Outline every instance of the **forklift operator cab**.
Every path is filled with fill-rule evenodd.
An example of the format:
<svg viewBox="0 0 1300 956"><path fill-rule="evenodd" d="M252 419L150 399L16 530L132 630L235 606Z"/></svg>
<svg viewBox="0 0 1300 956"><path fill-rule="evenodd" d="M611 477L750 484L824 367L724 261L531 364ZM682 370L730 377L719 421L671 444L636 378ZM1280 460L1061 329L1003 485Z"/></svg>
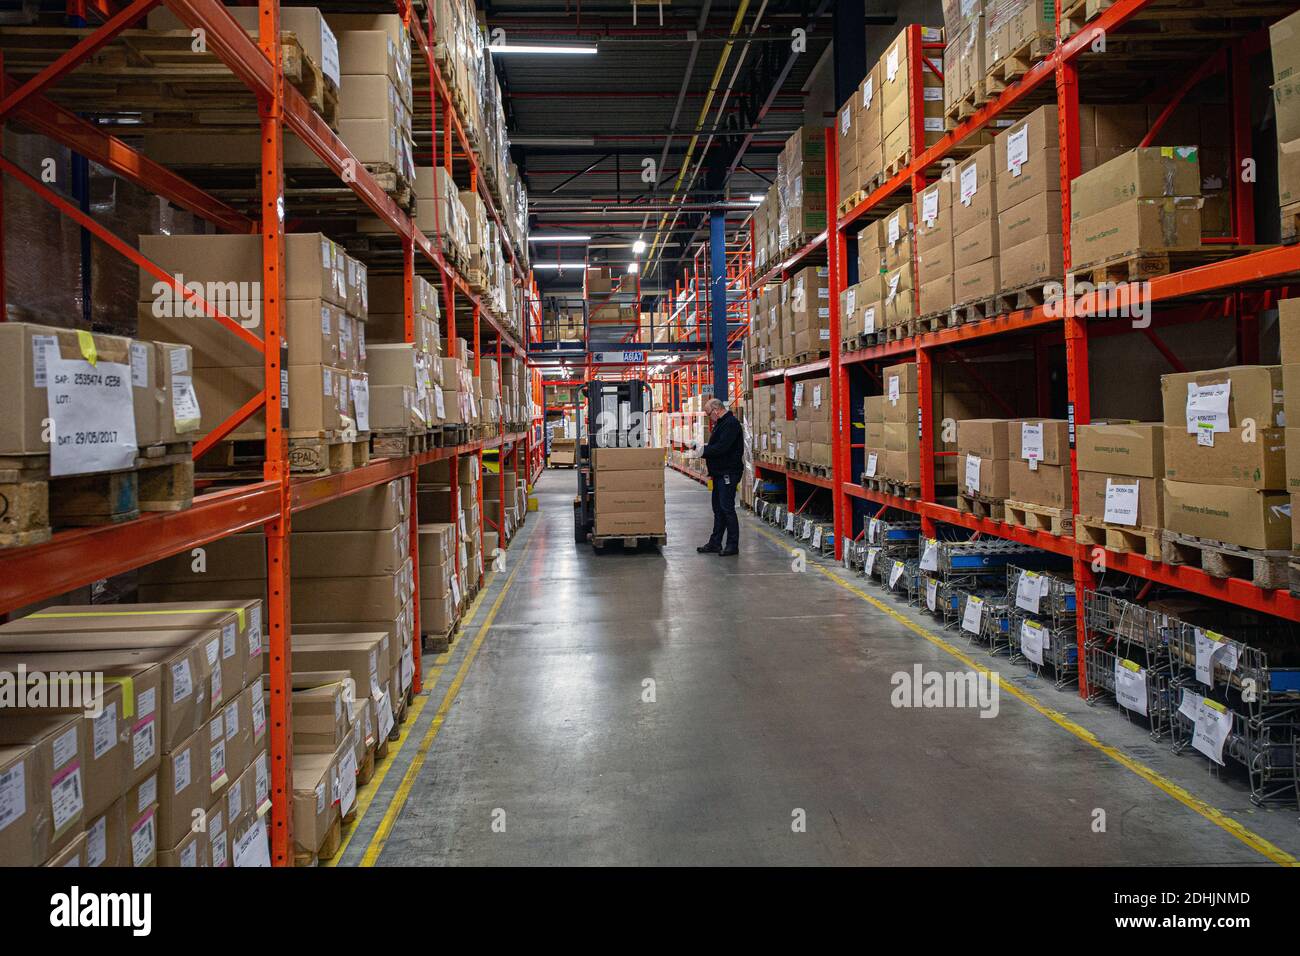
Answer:
<svg viewBox="0 0 1300 956"><path fill-rule="evenodd" d="M579 422L577 456L577 496L574 501L575 541L582 544L588 541L594 529L595 517L594 484L592 476L592 448L638 448L652 445L649 431L653 397L649 384L641 380L611 381L596 381L587 382L582 388L586 399Z"/></svg>

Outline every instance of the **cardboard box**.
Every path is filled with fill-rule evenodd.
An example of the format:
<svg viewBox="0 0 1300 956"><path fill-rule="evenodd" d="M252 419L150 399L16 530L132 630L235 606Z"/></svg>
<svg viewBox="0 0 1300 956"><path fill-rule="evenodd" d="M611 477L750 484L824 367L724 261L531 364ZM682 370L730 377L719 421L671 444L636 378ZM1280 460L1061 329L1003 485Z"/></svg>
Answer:
<svg viewBox="0 0 1300 956"><path fill-rule="evenodd" d="M1165 479L1164 484L1164 527L1169 531L1262 550L1290 550L1292 541L1290 496L1283 492L1259 491L1246 487L1187 482Z"/></svg>
<svg viewBox="0 0 1300 956"><path fill-rule="evenodd" d="M1107 487L1109 482L1118 485L1137 485L1137 527L1163 529L1163 479L1080 471L1079 477L1079 491L1080 499L1077 512L1096 521L1103 521L1105 517Z"/></svg>
<svg viewBox="0 0 1300 956"><path fill-rule="evenodd" d="M1008 430L1010 460L1028 460L1031 451L1026 447L1026 441L1038 437L1041 464L1069 465L1069 422L1062 420L1032 418L1010 421Z"/></svg>
<svg viewBox="0 0 1300 956"><path fill-rule="evenodd" d="M891 401L899 395L905 393L916 393L918 389L918 368L916 362L907 362L886 367L883 372L884 392L887 401Z"/></svg>
<svg viewBox="0 0 1300 956"><path fill-rule="evenodd" d="M1144 252L1159 252L1199 249L1201 240L1200 197L1159 199L1139 199L1107 209L1085 218L1075 218L1071 225L1071 244L1075 261L1082 265L1098 263Z"/></svg>
<svg viewBox="0 0 1300 956"><path fill-rule="evenodd" d="M1004 246L999 257L999 275L1003 289L1008 290L1060 279L1064 274L1062 236L1058 233L1041 235L1008 248ZM1050 198L1060 196L1056 194L1046 194Z"/></svg>
<svg viewBox="0 0 1300 956"><path fill-rule="evenodd" d="M1244 431L1239 428L1214 434L1214 446L1199 445L1197 435L1189 434L1181 427L1165 427L1164 432L1165 475L1170 479L1216 485L1244 487L1260 490L1280 490L1286 488L1286 459L1285 428L1261 428L1255 431L1255 441L1243 441Z"/></svg>
<svg viewBox="0 0 1300 956"><path fill-rule="evenodd" d="M1001 291L1002 285L1000 275L999 258L995 256L955 270L953 278L954 286L954 297L958 303L965 303L995 295Z"/></svg>
<svg viewBox="0 0 1300 956"><path fill-rule="evenodd" d="M1283 366L1300 363L1300 297L1281 300L1277 303L1279 318L1280 361Z"/></svg>
<svg viewBox="0 0 1300 956"><path fill-rule="evenodd" d="M1060 237L1062 233L1062 205L1059 191L1047 189L1013 206L999 206L1000 212L997 226L999 248L1007 252L1015 246L1034 239L1041 239L1049 235L1057 236L1057 248L1061 247Z"/></svg>
<svg viewBox="0 0 1300 956"><path fill-rule="evenodd" d="M1060 190L1059 136L1057 110L1053 103L1043 106L998 134L994 140L995 155L993 176L995 181L997 210L1007 210L1045 192Z"/></svg>
<svg viewBox="0 0 1300 956"><path fill-rule="evenodd" d="M7 816L12 814L11 824L0 830L0 858L7 866L35 866L69 846L82 832L86 819L81 763L87 753L84 728L76 714L0 718L0 780L5 782Z"/></svg>
<svg viewBox="0 0 1300 956"><path fill-rule="evenodd" d="M920 300L919 308L922 315L949 309L955 305L954 286L954 277L950 275L943 275L938 278L923 282L919 290Z"/></svg>
<svg viewBox="0 0 1300 956"><path fill-rule="evenodd" d="M1286 366L1250 365L1183 373L1173 373L1160 376L1164 424L1169 427L1167 431L1189 431L1189 385L1213 391L1213 386L1228 385L1227 424L1230 428L1240 428L1250 418L1258 428L1286 426L1285 413L1288 407L1284 395Z"/></svg>
<svg viewBox="0 0 1300 956"><path fill-rule="evenodd" d="M639 471L664 467L664 448L597 448L592 450L592 461L594 470L597 474L602 470L632 470Z"/></svg>
<svg viewBox="0 0 1300 956"><path fill-rule="evenodd" d="M953 243L953 258L954 272L998 255L998 223L992 220L987 220L956 236Z"/></svg>
<svg viewBox="0 0 1300 956"><path fill-rule="evenodd" d="M1009 494L1009 472L1010 462L1005 459L986 458L963 450L958 456L957 475L959 491L966 494L974 494L993 499L1006 499Z"/></svg>
<svg viewBox="0 0 1300 956"><path fill-rule="evenodd" d="M997 208L994 186L994 151L992 146L986 146L958 165L953 188L953 217L952 226L955 235L959 235L976 226L996 218Z"/></svg>
<svg viewBox="0 0 1300 956"><path fill-rule="evenodd" d="M227 781L224 763L224 726L222 716L218 715L163 757L159 772L159 842L162 846L175 847L193 826L196 811L205 813L213 798Z"/></svg>
<svg viewBox="0 0 1300 956"><path fill-rule="evenodd" d="M295 751L292 758L293 814L293 832L295 847L301 853L314 855L323 846L330 831L339 816L339 809L333 793L336 769L334 753L312 753Z"/></svg>
<svg viewBox="0 0 1300 956"><path fill-rule="evenodd" d="M886 398L882 395L875 396L866 396L864 400L864 422L871 423L883 423L885 420L885 410Z"/></svg>
<svg viewBox="0 0 1300 956"><path fill-rule="evenodd" d="M1072 500L1072 486L1069 466L1043 464L1031 469L1029 461L1012 458L1009 465L1009 499L1049 508L1070 509Z"/></svg>
<svg viewBox="0 0 1300 956"><path fill-rule="evenodd" d="M595 535L604 536L663 534L665 530L665 516L663 511L650 511L646 512L617 512L610 514L597 513L595 520Z"/></svg>
<svg viewBox="0 0 1300 956"><path fill-rule="evenodd" d="M1077 430L1077 465L1079 471L1115 475L1154 478L1163 478L1165 474L1164 457L1164 425L1157 423L1097 423L1079 426Z"/></svg>
<svg viewBox="0 0 1300 956"><path fill-rule="evenodd" d="M1071 200L1071 223L1081 222L1115 207L1127 208L1136 200L1201 196L1201 181L1199 155L1196 146L1135 148L1075 178L1070 184Z"/></svg>
<svg viewBox="0 0 1300 956"><path fill-rule="evenodd" d="M379 632L355 632L351 633L294 633L294 666L303 670L318 671L347 671L356 683L358 696L368 695L375 698L387 692L392 660L387 649L389 634Z"/></svg>
<svg viewBox="0 0 1300 956"><path fill-rule="evenodd" d="M957 439L958 447L963 454L974 454L982 459L1001 460L1009 460L1011 456L1012 438L1011 432L1012 422L1001 419L984 418L960 420L957 423ZM1016 448L1020 447L1016 438Z"/></svg>
<svg viewBox="0 0 1300 956"><path fill-rule="evenodd" d="M389 529L406 520L410 498L409 478L402 478L384 484L373 486L299 512L294 515L293 532L350 530L378 530Z"/></svg>

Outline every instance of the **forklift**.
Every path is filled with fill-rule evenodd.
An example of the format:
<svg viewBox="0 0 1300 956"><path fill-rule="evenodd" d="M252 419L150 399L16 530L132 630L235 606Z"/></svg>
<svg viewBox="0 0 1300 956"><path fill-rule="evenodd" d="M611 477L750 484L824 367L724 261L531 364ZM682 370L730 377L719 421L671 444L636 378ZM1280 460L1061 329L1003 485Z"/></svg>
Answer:
<svg viewBox="0 0 1300 956"><path fill-rule="evenodd" d="M652 443L649 433L653 396L650 384L643 380L605 381L593 380L581 387L585 397L578 427L577 468L577 495L574 500L575 543L587 543L591 538L595 524L595 495L592 468L592 448L647 447Z"/></svg>

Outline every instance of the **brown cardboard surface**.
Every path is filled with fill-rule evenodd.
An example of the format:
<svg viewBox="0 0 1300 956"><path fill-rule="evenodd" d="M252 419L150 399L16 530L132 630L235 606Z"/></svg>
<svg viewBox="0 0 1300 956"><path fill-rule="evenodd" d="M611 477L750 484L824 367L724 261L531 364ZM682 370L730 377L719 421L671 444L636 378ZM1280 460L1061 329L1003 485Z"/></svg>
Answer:
<svg viewBox="0 0 1300 956"><path fill-rule="evenodd" d="M597 474L602 470L644 470L664 467L664 448L597 448L592 450L593 468Z"/></svg>
<svg viewBox="0 0 1300 956"><path fill-rule="evenodd" d="M954 297L958 303L965 303L996 295L1001 289L999 257L991 257L965 267L957 268L954 272Z"/></svg>
<svg viewBox="0 0 1300 956"><path fill-rule="evenodd" d="M1047 191L1059 190L1060 174L1057 108L1053 103L1040 107L1028 116L997 134L994 140L995 153L993 175L996 185L997 208L1002 211Z"/></svg>
<svg viewBox="0 0 1300 956"><path fill-rule="evenodd" d="M1164 477L1164 425L1157 423L1136 423L1132 424L1086 424L1077 429L1077 463L1079 471L1160 479Z"/></svg>
<svg viewBox="0 0 1300 956"><path fill-rule="evenodd" d="M957 444L962 454L974 454L982 459L999 460L1009 460L1011 456L1011 422L1003 419L984 418L960 420L957 423Z"/></svg>
<svg viewBox="0 0 1300 956"><path fill-rule="evenodd" d="M993 220L987 220L959 234L953 240L953 258L954 272L998 255L998 223Z"/></svg>
<svg viewBox="0 0 1300 956"><path fill-rule="evenodd" d="M1069 429L1067 420L1028 418L1013 420L1008 425L1009 452L1008 457L1013 460L1024 459L1024 450L1022 446L1023 424L1041 424L1043 452L1041 463L1051 465L1069 465Z"/></svg>
<svg viewBox="0 0 1300 956"><path fill-rule="evenodd" d="M1058 233L1040 235L1010 247L1003 246L999 258L999 272L1001 284L1006 291L1051 280L1059 280L1064 274L1062 236ZM1060 197L1059 193L1044 195Z"/></svg>
<svg viewBox="0 0 1300 956"><path fill-rule="evenodd" d="M1146 252L1160 252L1198 249L1201 241L1200 198L1142 199L1129 201L1103 210L1085 218L1075 218L1071 225L1071 245L1075 261L1081 266Z"/></svg>
<svg viewBox="0 0 1300 956"><path fill-rule="evenodd" d="M369 530L390 528L406 519L410 492L409 478L403 478L385 484L373 486L294 514L293 531Z"/></svg>
<svg viewBox="0 0 1300 956"><path fill-rule="evenodd" d="M943 275L938 278L922 283L919 293L920 297L920 311L922 315L951 308L955 304L954 291L954 280L952 275Z"/></svg>
<svg viewBox="0 0 1300 956"><path fill-rule="evenodd" d="M664 510L665 504L663 488L647 489L597 492L595 500L596 512L598 516L603 514L608 516L627 513L656 513Z"/></svg>
<svg viewBox="0 0 1300 956"><path fill-rule="evenodd" d="M1062 233L1062 204L1059 190L1048 189L1012 206L999 206L998 233L998 246L1005 251L1024 242L1054 234L1059 237ZM1062 247L1058 237L1057 247Z"/></svg>
<svg viewBox="0 0 1300 956"><path fill-rule="evenodd" d="M1290 496L1282 492L1260 492L1249 488L1185 482L1166 479L1164 483L1164 518L1166 530L1261 550L1286 550L1291 547L1292 533L1290 514L1284 511L1291 503Z"/></svg>
<svg viewBox="0 0 1300 956"><path fill-rule="evenodd" d="M1152 147L1130 150L1071 181L1071 222L1080 222L1112 208L1130 206L1134 200L1177 197L1198 197L1202 193L1198 151L1194 145L1176 147Z"/></svg>
<svg viewBox="0 0 1300 956"><path fill-rule="evenodd" d="M1013 459L1009 464L1009 498L1029 504L1035 504L1045 507L1067 509L1071 507L1072 491L1069 467L1043 464L1032 470L1028 461Z"/></svg>
<svg viewBox="0 0 1300 956"><path fill-rule="evenodd" d="M1228 411L1230 427L1241 427L1247 419L1252 419L1258 427L1284 426L1285 399L1283 395L1285 370L1283 366L1251 365L1183 373L1173 373L1160 376L1164 423L1172 430L1186 430L1186 409L1188 384L1203 386L1229 382L1230 386Z"/></svg>
<svg viewBox="0 0 1300 956"><path fill-rule="evenodd" d="M1004 459L991 459L965 452L960 452L957 461L957 481L961 493L971 493L972 489L966 485L966 469L968 459L979 459L979 485L973 492L987 497L1001 499L1009 495L1009 462Z"/></svg>
<svg viewBox="0 0 1300 956"><path fill-rule="evenodd" d="M958 165L953 184L953 231L958 235L983 222L996 218L997 208L994 187L994 148L990 145L982 148L973 155ZM971 167L975 169L974 194L967 193L963 200L962 174Z"/></svg>
<svg viewBox="0 0 1300 956"><path fill-rule="evenodd" d="M1108 481L1121 485L1138 484L1137 509L1137 526L1146 528L1159 529L1163 527L1163 479L1109 474L1101 472L1079 472L1079 491L1080 499L1077 511L1081 515L1100 521L1105 519L1106 490Z"/></svg>
<svg viewBox="0 0 1300 956"><path fill-rule="evenodd" d="M1278 303L1280 346L1280 360L1283 365L1300 364L1300 297L1280 300Z"/></svg>
<svg viewBox="0 0 1300 956"><path fill-rule="evenodd" d="M1258 489L1281 490L1286 486L1285 430L1281 428L1263 428L1256 430L1254 441L1243 441L1244 429L1237 428L1214 434L1214 446L1199 446L1196 435L1187 434L1183 426L1172 426L1164 428L1165 459L1165 476L1170 479L1208 484Z"/></svg>
<svg viewBox="0 0 1300 956"><path fill-rule="evenodd" d="M625 535L663 534L665 530L665 517L663 512L618 512L611 514L596 514L594 534L614 536Z"/></svg>

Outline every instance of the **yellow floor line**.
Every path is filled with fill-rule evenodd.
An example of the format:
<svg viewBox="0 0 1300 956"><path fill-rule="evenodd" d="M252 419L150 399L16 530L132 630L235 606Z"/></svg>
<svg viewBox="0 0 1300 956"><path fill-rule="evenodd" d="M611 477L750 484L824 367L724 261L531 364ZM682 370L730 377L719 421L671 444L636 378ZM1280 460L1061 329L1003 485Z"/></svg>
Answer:
<svg viewBox="0 0 1300 956"><path fill-rule="evenodd" d="M338 851L332 859L321 864L326 867L333 867L339 864L359 826L379 792L381 786L393 764L396 756L404 746L416 721L429 699L427 691L414 699L410 712L397 741L393 742L387 758L367 786L358 793L357 804L357 815L348 829ZM452 654L453 648L432 658L423 680L423 685L430 688L435 684ZM475 597L467 611L464 621L468 624L472 624L486 589L486 584Z"/></svg>
<svg viewBox="0 0 1300 956"><path fill-rule="evenodd" d="M1060 712L1049 708L1032 695L1005 681L999 680L1000 691L1008 693L1074 736L1092 746L1141 778L1222 829L1271 861L1284 866L1296 866L1300 860L1263 838L1217 808L1212 806L1157 772L1100 740L1091 732ZM974 670L988 674L994 672L970 658L958 648L867 593L820 564L814 564L818 571ZM762 527L754 529L784 549L788 550L793 546Z"/></svg>
<svg viewBox="0 0 1300 956"><path fill-rule="evenodd" d="M370 867L376 864L399 815L409 797L428 752L438 733L482 644L486 637L523 561L522 559L533 539L531 535L500 591L467 652L433 719L392 800L363 857L360 866ZM480 593L480 599L486 591L485 587Z"/></svg>

